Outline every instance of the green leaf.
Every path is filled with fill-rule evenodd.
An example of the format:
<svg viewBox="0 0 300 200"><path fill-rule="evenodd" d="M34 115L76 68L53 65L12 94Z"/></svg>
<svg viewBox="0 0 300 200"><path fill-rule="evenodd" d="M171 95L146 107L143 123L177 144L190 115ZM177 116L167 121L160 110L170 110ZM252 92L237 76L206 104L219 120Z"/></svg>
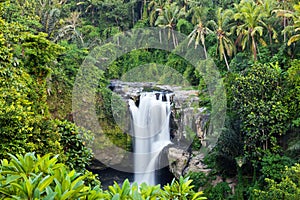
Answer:
<svg viewBox="0 0 300 200"><path fill-rule="evenodd" d="M46 187L47 187L53 182L54 178L54 176L47 175L49 176L44 177L40 182L38 186L38 188L40 191L44 191Z"/></svg>
<svg viewBox="0 0 300 200"><path fill-rule="evenodd" d="M8 184L17 180L18 179L19 179L23 176L17 175L11 175L7 176L6 180L6 184Z"/></svg>
<svg viewBox="0 0 300 200"><path fill-rule="evenodd" d="M113 195L113 196L111 200L121 200L120 195L121 194L117 194Z"/></svg>

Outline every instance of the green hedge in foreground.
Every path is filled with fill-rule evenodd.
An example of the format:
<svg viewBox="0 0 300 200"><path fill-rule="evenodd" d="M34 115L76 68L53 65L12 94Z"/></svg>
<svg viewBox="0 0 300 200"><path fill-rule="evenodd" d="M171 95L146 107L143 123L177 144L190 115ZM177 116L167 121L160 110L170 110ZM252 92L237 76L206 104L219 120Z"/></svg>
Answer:
<svg viewBox="0 0 300 200"><path fill-rule="evenodd" d="M24 155L19 155L15 156L10 154L10 160L5 159L1 161L0 170L0 199L26 199L30 200L41 199L46 200L87 199L91 200L98 199L112 199L116 200L121 199L127 199L141 200L148 199L179 199L183 200L188 199L196 200L207 199L203 196L203 192L195 192L191 189L195 186L191 185L192 179L180 177L179 181L174 179L170 184L168 184L161 189L160 185L150 186L144 183L140 185L136 183L131 184L127 179L125 180L121 187L116 183L108 188L108 190L102 190L100 184L92 173L88 172L83 174L79 173L74 170L70 170L67 166L62 163L58 163L58 156L51 156L49 153L43 156L35 155L35 153L27 153Z"/></svg>

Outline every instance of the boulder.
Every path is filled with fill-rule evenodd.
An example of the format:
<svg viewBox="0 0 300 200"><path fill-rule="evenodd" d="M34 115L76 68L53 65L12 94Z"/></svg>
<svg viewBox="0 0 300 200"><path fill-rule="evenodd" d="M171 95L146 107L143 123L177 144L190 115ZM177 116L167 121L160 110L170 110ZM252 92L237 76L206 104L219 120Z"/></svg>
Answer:
<svg viewBox="0 0 300 200"><path fill-rule="evenodd" d="M203 162L205 155L199 152L194 151L191 155L190 161L189 162L184 173L185 174L189 173L190 172L202 172L207 175L208 175L211 170L211 169L208 168Z"/></svg>
<svg viewBox="0 0 300 200"><path fill-rule="evenodd" d="M183 175L184 171L187 166L188 162L190 158L190 153L187 151L186 150L174 147L170 147L167 152L169 153L167 155L169 163L169 168L172 174L177 178L178 178Z"/></svg>

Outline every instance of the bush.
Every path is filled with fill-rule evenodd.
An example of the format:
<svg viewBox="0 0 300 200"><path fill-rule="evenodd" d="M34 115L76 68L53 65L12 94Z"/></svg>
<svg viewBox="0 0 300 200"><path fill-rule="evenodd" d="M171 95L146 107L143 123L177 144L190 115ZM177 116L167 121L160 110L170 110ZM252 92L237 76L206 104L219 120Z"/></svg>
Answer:
<svg viewBox="0 0 300 200"><path fill-rule="evenodd" d="M266 65L256 64L254 66L246 71L241 75L235 78L235 82L232 86L233 104L233 108L238 116L239 116L241 137L244 142L244 155L254 163L254 161L261 160L263 156L270 152L275 153L279 152L280 148L278 141L279 138L287 133L291 119L291 112L289 108L289 103L286 99L286 89L283 83L285 74L278 64L270 64Z"/></svg>
<svg viewBox="0 0 300 200"><path fill-rule="evenodd" d="M204 186L206 185L208 181L206 176L204 172L190 172L186 175L189 177L193 180L194 187L194 191L198 191L199 188Z"/></svg>
<svg viewBox="0 0 300 200"><path fill-rule="evenodd" d="M283 156L276 154L275 155L271 154L271 155L264 156L262 160L261 165L262 166L261 171L264 177L264 178L268 178L276 180L281 180L282 176L286 166L290 167L293 163L293 162L289 157Z"/></svg>
<svg viewBox="0 0 300 200"><path fill-rule="evenodd" d="M0 158L7 158L7 153L16 154L20 153L22 154L29 151L34 151L43 154L47 152L52 152L58 155L61 151L61 147L59 143L59 134L54 130L50 120L47 119L46 111L46 107L42 108L38 105L46 103L37 103L39 100L35 92L33 85L37 88L38 86L28 73L25 70L8 66L2 67L0 64L0 135L1 139L0 146Z"/></svg>
<svg viewBox="0 0 300 200"><path fill-rule="evenodd" d="M3 199L73 199L97 199L105 197L107 194L102 191L99 186L94 187L93 189L89 186L85 184L85 181L89 175L89 174L82 175L74 170L70 171L63 163L57 163L58 159L58 156L50 157L50 153L42 157L37 156L33 153L26 153L24 156L20 155L14 156L10 154L11 159L9 161L5 159L1 161L0 172L0 198Z"/></svg>
<svg viewBox="0 0 300 200"><path fill-rule="evenodd" d="M35 153L26 153L24 156L20 155L15 156L10 154L10 160L3 159L0 166L0 199L26 199L30 200L37 199L52 199L56 200L67 199L90 199L88 200L101 199L107 200L114 199L135 199L139 200L154 199L178 199L182 200L189 199L197 200L206 199L203 195L203 192L195 192L191 189L194 187L188 177L186 178L181 177L178 181L174 179L171 184L166 185L162 190L159 185L151 186L143 183L139 186L134 182L131 186L129 181L125 180L121 187L116 181L113 186L109 186L108 191L104 191L100 188L100 184L96 179L97 185L93 187L86 182L92 177L93 177L91 173L82 174L68 168L64 163L58 163L58 156L50 156L50 154L43 156L35 155Z"/></svg>
<svg viewBox="0 0 300 200"><path fill-rule="evenodd" d="M280 181L276 181L272 179L266 178L267 185L264 189L260 190L256 189L253 191L253 195L254 199L261 200L268 200L279 199L292 200L299 199L300 195L300 164L296 164L296 165L289 168L287 166L283 173L283 177Z"/></svg>
<svg viewBox="0 0 300 200"><path fill-rule="evenodd" d="M66 158L65 162L70 168L75 169L78 171L83 172L85 168L89 165L92 159L93 155L91 149L87 148L85 145L85 141L90 140L92 136L92 133L82 128L78 127L74 124L67 121L61 121L57 120L55 121L54 121L57 126L61 138L60 142L63 147L64 155Z"/></svg>
<svg viewBox="0 0 300 200"><path fill-rule="evenodd" d="M218 183L215 187L212 188L208 194L208 199L217 200L222 200L228 198L231 194L231 189L228 184L227 182L220 182L222 183Z"/></svg>
<svg viewBox="0 0 300 200"><path fill-rule="evenodd" d="M208 198L202 196L204 192L195 192L191 189L195 186L191 185L192 180L189 180L189 177L184 178L180 177L179 181L173 179L173 181L165 186L161 190L160 185L150 186L144 183L139 186L134 182L131 187L128 180L125 180L121 187L115 182L113 186L109 186L109 190L108 191L111 199L135 199L139 200L154 199L171 199L186 200L190 199L197 200L203 200Z"/></svg>
<svg viewBox="0 0 300 200"><path fill-rule="evenodd" d="M204 194L203 193L202 191L198 192L194 192L193 188L195 187L192 184L191 186L192 180L189 180L189 177L180 177L179 181L176 181L174 178L173 181L172 180L171 184L167 184L167 185L163 187L163 192L162 196L166 199L178 199L182 200L193 199L200 199L198 200L204 199L208 199L205 197L199 197Z"/></svg>

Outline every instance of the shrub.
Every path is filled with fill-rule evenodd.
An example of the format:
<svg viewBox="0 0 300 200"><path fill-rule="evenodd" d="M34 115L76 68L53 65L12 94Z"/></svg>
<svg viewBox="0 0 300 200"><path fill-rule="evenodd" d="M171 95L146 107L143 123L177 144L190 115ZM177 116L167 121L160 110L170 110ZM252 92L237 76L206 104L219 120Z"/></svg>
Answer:
<svg viewBox="0 0 300 200"><path fill-rule="evenodd" d="M0 135L1 139L0 146L0 158L7 158L7 153L16 154L20 153L22 154L29 151L34 151L43 154L47 152L51 152L57 154L61 153L61 147L59 143L59 134L54 129L53 125L49 119L48 121L46 114L41 112L46 112L46 108L40 109L41 107L37 105L38 97L35 97L35 90L34 90L28 86L33 85L38 86L25 70L8 66L4 67L0 66Z"/></svg>
<svg viewBox="0 0 300 200"><path fill-rule="evenodd" d="M217 200L222 200L228 198L231 194L231 189L228 184L227 182L223 182L219 183L214 187L211 189L208 195L209 200L210 199Z"/></svg>
<svg viewBox="0 0 300 200"><path fill-rule="evenodd" d="M262 166L261 171L264 177L264 178L268 178L276 180L281 180L283 174L282 174L285 169L286 166L290 167L293 163L293 162L289 157L283 156L276 154L275 155L271 154L271 155L264 156L262 160L261 165Z"/></svg>
<svg viewBox="0 0 300 200"><path fill-rule="evenodd" d="M193 181L194 187L194 191L198 191L199 188L202 187L206 185L208 181L208 178L206 176L204 172L190 172L186 175L192 179Z"/></svg>
<svg viewBox="0 0 300 200"><path fill-rule="evenodd" d="M99 181L94 187L87 183L93 176L93 174L89 173L82 174L68 168L64 163L58 163L58 155L52 156L49 154L43 156L35 155L35 153L27 153L24 155L18 155L16 156L9 154L10 160L3 159L0 166L0 199L26 199L30 200L37 199L51 199L55 200L68 199L87 199L91 200L98 199L108 200L113 199L117 200L126 199L144 200L159 199L174 199L183 200L187 199L198 200L207 199L203 196L203 192L195 192L191 189L194 187L188 177L185 178L181 177L178 181L174 179L171 184L166 185L162 190L159 185L153 186L143 183L139 186L136 182L131 185L128 180L125 180L121 186L116 182L106 191L101 190Z"/></svg>
<svg viewBox="0 0 300 200"><path fill-rule="evenodd" d="M266 178L267 185L264 190L263 188L262 190L254 189L253 194L254 199L261 200L266 200L281 199L290 200L299 199L300 195L300 164L296 164L296 165L289 168L287 166L283 173L283 177L280 181L276 181L272 179Z"/></svg>
<svg viewBox="0 0 300 200"><path fill-rule="evenodd" d="M192 199L196 200L197 199L199 200L204 199L208 199L205 197L199 197L204 194L203 193L202 191L198 192L194 192L193 187L195 186L191 185L192 181L193 180L189 180L189 177L180 177L179 181L176 181L174 178L171 184L164 185L162 195L165 199L178 199L183 200Z"/></svg>
<svg viewBox="0 0 300 200"><path fill-rule="evenodd" d="M20 155L15 156L10 154L11 159L9 161L5 159L1 161L0 172L0 198L5 199L9 198L14 199L90 199L104 198L107 194L102 191L99 186L92 188L84 183L89 174L82 175L74 170L70 171L63 163L58 163L58 156L50 157L50 153L44 156L36 156L35 153L26 153L24 156Z"/></svg>
<svg viewBox="0 0 300 200"><path fill-rule="evenodd" d="M85 168L89 165L92 159L93 155L91 149L87 148L85 145L85 141L90 140L93 135L92 134L92 133L82 128L78 127L74 124L67 121L61 121L58 120L54 121L57 126L61 138L60 142L63 147L64 155L66 159L65 163L70 167L77 170L78 171L83 172Z"/></svg>

